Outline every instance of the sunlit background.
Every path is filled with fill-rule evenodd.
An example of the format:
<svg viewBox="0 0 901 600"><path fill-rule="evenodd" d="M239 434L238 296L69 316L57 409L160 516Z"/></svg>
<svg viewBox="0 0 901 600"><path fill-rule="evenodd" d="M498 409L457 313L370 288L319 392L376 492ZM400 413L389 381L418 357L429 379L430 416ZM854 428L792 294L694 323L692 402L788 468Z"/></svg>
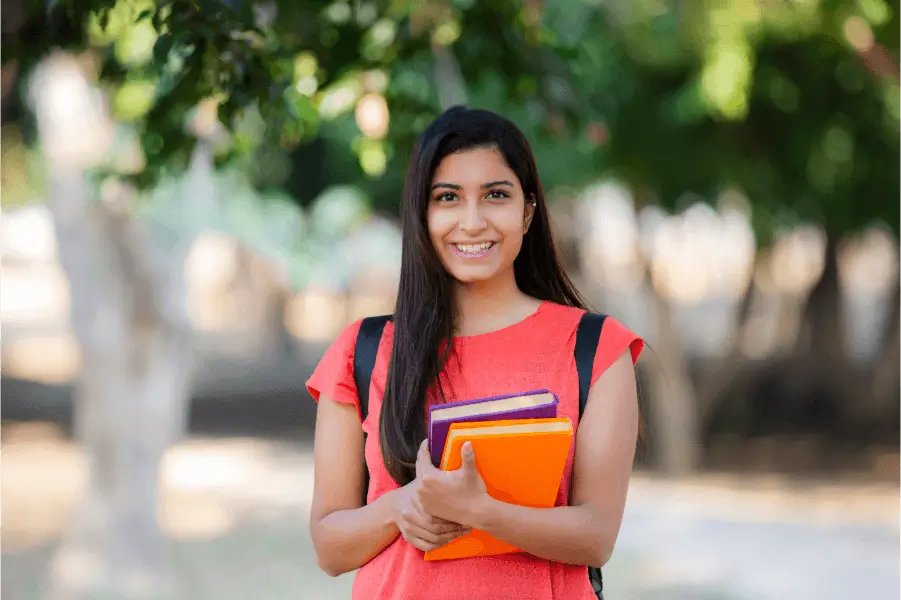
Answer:
<svg viewBox="0 0 901 600"><path fill-rule="evenodd" d="M200 2L190 15L166 1L117 0L106 13L98 0L64 17L22 1L4 4L0 319L2 323L2 594L9 599L163 598L348 598L353 574L328 579L316 566L307 526L312 480L311 435L316 407L302 385L336 334L354 319L392 311L400 265L399 201L412 139L441 110L458 102L498 110L521 126L534 146L563 258L595 309L615 316L649 341L639 372L646 427L616 554L604 571L608 599L892 599L899 594L899 485L898 7L883 0L771 2L569 0L374 2ZM75 37L64 26L30 38L49 23L74 23Z"/></svg>

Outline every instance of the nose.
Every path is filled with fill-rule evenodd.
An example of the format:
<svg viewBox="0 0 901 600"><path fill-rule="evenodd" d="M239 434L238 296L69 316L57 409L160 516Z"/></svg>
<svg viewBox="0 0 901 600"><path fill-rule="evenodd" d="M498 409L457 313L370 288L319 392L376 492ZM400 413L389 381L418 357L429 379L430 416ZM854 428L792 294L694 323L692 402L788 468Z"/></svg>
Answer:
<svg viewBox="0 0 901 600"><path fill-rule="evenodd" d="M462 208L463 212L459 225L460 230L470 235L479 233L487 227L487 222L482 214L481 203L476 200L471 200L464 203Z"/></svg>

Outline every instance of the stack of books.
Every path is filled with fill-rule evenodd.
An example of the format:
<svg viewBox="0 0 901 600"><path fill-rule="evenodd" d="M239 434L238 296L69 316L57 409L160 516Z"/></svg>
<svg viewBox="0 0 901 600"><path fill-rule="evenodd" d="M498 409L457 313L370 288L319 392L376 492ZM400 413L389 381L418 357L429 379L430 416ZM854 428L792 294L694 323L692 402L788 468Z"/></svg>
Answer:
<svg viewBox="0 0 901 600"><path fill-rule="evenodd" d="M476 466L486 485L489 495L504 502L524 506L546 508L554 506L573 439L572 423L569 419L556 417L559 399L549 390L537 390L528 392L431 406L429 413L428 442L433 465L449 472L460 468L462 461L461 449L465 442L471 442L475 455ZM438 549L425 553L425 560L439 560L519 552L517 548L474 528L467 534Z"/></svg>

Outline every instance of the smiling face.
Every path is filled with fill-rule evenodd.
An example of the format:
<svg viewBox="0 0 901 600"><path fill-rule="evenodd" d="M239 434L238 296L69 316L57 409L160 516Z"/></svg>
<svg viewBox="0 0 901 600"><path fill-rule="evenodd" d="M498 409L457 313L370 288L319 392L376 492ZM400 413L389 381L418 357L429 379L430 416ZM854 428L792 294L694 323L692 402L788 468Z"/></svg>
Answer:
<svg viewBox="0 0 901 600"><path fill-rule="evenodd" d="M427 220L430 238L446 270L458 281L468 283L487 281L499 276L512 274L513 264L519 252L534 211L530 199L528 205L518 177L507 165L499 152L492 148L477 148L451 154L445 157L435 171L431 184Z"/></svg>

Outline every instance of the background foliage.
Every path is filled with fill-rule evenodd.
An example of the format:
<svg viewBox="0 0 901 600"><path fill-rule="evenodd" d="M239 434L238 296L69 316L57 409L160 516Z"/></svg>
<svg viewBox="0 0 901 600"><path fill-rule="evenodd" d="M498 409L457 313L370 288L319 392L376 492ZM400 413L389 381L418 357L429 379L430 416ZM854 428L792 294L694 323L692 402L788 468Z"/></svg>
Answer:
<svg viewBox="0 0 901 600"><path fill-rule="evenodd" d="M547 187L577 186L604 172L618 175L646 193L642 197L673 207L689 192L709 199L728 186L740 188L754 205L755 225L764 236L799 218L819 220L833 233L851 230L878 219L898 231L898 9L882 0L832 0L816 2L747 2L735 0L700 0L684 3L569 0L509 1L252 2L209 0L59 0L48 12L40 2L9 3L2 51L4 66L23 74L51 48L87 50L100 82L111 94L116 117L134 125L147 165L126 174L143 187L152 186L166 172L185 168L195 137L184 124L196 107L213 99L219 118L233 133L217 147L220 164L239 162L258 188L284 187L299 203L307 204L329 183L364 183L378 209L396 212L406 159L416 134L442 109L439 86L447 84L434 70L436 53L451 51L465 99L471 104L502 111L519 123L533 140ZM352 113L360 97L369 92L385 97L391 121L386 136L376 139L361 134ZM22 111L6 110L7 120L21 119Z"/></svg>

